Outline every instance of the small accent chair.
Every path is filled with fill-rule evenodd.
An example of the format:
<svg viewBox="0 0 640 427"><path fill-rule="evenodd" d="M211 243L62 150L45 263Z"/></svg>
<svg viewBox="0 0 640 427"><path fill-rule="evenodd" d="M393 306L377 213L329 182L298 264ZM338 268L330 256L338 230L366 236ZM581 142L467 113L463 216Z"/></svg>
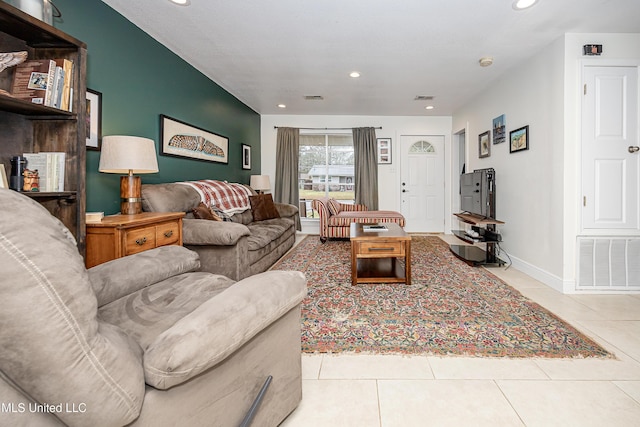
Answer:
<svg viewBox="0 0 640 427"><path fill-rule="evenodd" d="M366 206L359 204L349 204L341 203L332 198L324 197L312 200L312 208L319 213L320 219L320 240L324 243L329 238L348 238L350 234L350 223L363 223L367 224L389 222L397 223L400 227L404 227L405 223L405 219L401 213L395 211L377 210L370 211Z"/></svg>
<svg viewBox="0 0 640 427"><path fill-rule="evenodd" d="M69 230L38 203L12 190L0 189L0 377L1 426L238 426L252 414L254 426L277 426L301 401L300 303L306 294L306 281L302 273L293 271L269 271L236 282L224 276L198 271L200 265L197 253L180 246L166 246L121 258L87 269ZM250 410L259 395L264 396L255 413Z"/></svg>

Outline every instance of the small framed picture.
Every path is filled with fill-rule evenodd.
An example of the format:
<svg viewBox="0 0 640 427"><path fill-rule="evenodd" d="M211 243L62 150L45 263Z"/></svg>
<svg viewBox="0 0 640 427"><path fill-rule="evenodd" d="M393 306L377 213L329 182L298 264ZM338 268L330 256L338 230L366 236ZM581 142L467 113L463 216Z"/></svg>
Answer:
<svg viewBox="0 0 640 427"><path fill-rule="evenodd" d="M242 144L242 169L248 170L251 169L251 146L244 144Z"/></svg>
<svg viewBox="0 0 640 427"><path fill-rule="evenodd" d="M490 156L490 131L486 131L480 134L479 135L479 158L485 158Z"/></svg>
<svg viewBox="0 0 640 427"><path fill-rule="evenodd" d="M101 150L102 134L102 119L101 115L102 109L102 93L88 89L87 88L86 95L86 148L89 150Z"/></svg>
<svg viewBox="0 0 640 427"><path fill-rule="evenodd" d="M529 149L529 125L517 129L510 132L510 153L512 153Z"/></svg>
<svg viewBox="0 0 640 427"><path fill-rule="evenodd" d="M6 172L4 164L0 164L0 188L8 189L9 188L7 175Z"/></svg>
<svg viewBox="0 0 640 427"><path fill-rule="evenodd" d="M391 138L377 138L377 164L392 164Z"/></svg>

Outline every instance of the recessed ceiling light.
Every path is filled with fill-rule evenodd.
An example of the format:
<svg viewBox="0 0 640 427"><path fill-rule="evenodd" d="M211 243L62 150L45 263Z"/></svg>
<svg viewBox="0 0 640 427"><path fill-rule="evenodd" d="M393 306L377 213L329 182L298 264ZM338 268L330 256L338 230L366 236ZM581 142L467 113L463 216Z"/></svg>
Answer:
<svg viewBox="0 0 640 427"><path fill-rule="evenodd" d="M429 105L424 108L427 110L431 110L435 108L433 105Z"/></svg>
<svg viewBox="0 0 640 427"><path fill-rule="evenodd" d="M360 72L354 71L349 74L351 78L357 78L361 76Z"/></svg>
<svg viewBox="0 0 640 427"><path fill-rule="evenodd" d="M183 6L187 6L190 5L190 0L168 0L171 2L177 5Z"/></svg>
<svg viewBox="0 0 640 427"><path fill-rule="evenodd" d="M282 108L282 109L286 108L286 105L281 103L282 104L278 104L277 106L278 108Z"/></svg>
<svg viewBox="0 0 640 427"><path fill-rule="evenodd" d="M523 10L531 7L536 4L539 0L516 0L515 2L514 0L512 7L516 10Z"/></svg>

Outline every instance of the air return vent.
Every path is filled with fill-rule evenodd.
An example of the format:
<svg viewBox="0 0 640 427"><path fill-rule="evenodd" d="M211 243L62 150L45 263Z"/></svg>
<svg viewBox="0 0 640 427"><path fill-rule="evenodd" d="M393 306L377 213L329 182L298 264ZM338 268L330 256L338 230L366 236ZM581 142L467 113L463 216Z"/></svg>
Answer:
<svg viewBox="0 0 640 427"><path fill-rule="evenodd" d="M303 97L305 98L303 99L308 100L322 100L324 99L323 96L319 95L307 95Z"/></svg>
<svg viewBox="0 0 640 427"><path fill-rule="evenodd" d="M434 99L434 97L432 96L421 95L417 95L414 99L416 101L429 101Z"/></svg>
<svg viewBox="0 0 640 427"><path fill-rule="evenodd" d="M578 237L578 268L577 289L586 290L640 290L640 243L640 238L618 237Z"/></svg>

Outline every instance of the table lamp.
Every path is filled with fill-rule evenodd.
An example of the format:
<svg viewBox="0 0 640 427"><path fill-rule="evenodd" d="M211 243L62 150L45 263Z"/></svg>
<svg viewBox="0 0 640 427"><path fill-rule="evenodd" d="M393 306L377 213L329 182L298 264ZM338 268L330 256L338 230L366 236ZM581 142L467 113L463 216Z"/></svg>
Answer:
<svg viewBox="0 0 640 427"><path fill-rule="evenodd" d="M267 190L270 190L270 180L268 175L251 175L250 180L250 187L254 189L258 193L263 193Z"/></svg>
<svg viewBox="0 0 640 427"><path fill-rule="evenodd" d="M133 174L154 173L159 172L156 155L155 143L152 139L132 136L103 136L99 167L99 172L127 174L120 179L121 213L129 215L141 213L142 209L141 186L141 178Z"/></svg>

